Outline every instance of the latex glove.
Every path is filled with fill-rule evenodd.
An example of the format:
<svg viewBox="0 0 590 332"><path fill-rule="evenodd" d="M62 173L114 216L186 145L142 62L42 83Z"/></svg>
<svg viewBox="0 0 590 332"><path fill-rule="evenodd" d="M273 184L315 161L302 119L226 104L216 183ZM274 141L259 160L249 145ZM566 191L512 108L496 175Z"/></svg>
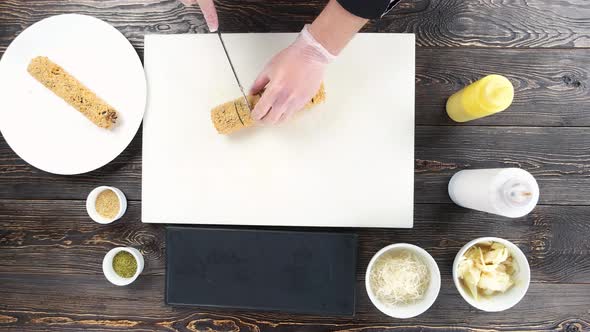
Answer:
<svg viewBox="0 0 590 332"><path fill-rule="evenodd" d="M213 32L217 31L219 26L217 13L214 4L214 0L179 0L186 6L195 4L196 3L198 4L205 19L207 25L210 31Z"/></svg>
<svg viewBox="0 0 590 332"><path fill-rule="evenodd" d="M252 86L249 94L256 94L265 90L252 112L253 118L266 124L275 124L288 118L294 113L302 109L316 93L323 79L325 68L335 57L320 44L310 33L307 24L298 37L291 45L280 52L269 61Z"/></svg>

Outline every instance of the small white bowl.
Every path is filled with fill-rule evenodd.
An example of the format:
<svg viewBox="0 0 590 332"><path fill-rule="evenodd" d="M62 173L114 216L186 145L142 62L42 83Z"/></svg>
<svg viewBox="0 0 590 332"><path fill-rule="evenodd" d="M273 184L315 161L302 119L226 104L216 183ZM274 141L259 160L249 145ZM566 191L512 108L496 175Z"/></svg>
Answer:
<svg viewBox="0 0 590 332"><path fill-rule="evenodd" d="M460 294L469 304L478 309L489 312L496 312L503 311L512 307L518 303L525 295L528 289L530 282L530 268L526 257L522 251L513 243L504 239L495 237L483 237L472 240L462 247L456 256L454 261L452 270L454 283ZM516 266L516 271L514 275L515 285L504 293L488 297L481 297L477 300L474 299L461 283L457 272L460 259L466 252L472 246L484 242L497 242L502 244L506 247L513 258Z"/></svg>
<svg viewBox="0 0 590 332"><path fill-rule="evenodd" d="M118 247L110 250L104 257L102 266L105 277L113 284L119 286L123 286L128 285L135 281L140 274L143 270L144 266L144 260L142 255L137 249L130 247ZM135 274L130 278L125 278L121 277L114 271L113 266L113 260L116 254L123 251L125 251L131 254L135 259L137 263L137 270Z"/></svg>
<svg viewBox="0 0 590 332"><path fill-rule="evenodd" d="M403 243L389 245L383 248L374 255L368 265L365 277L365 282L366 290L371 301L375 307L385 314L391 317L403 319L417 316L429 309L436 299L440 290L441 281L440 272L437 264L430 254L423 249L414 245ZM371 289L370 280L370 274L377 259L387 252L400 251L407 250L420 257L427 266L430 272L430 284L423 299L411 304L392 306L387 306L379 301Z"/></svg>
<svg viewBox="0 0 590 332"><path fill-rule="evenodd" d="M92 190L88 196L86 202L86 206L87 212L92 219L96 222L102 224L108 224L115 221L119 219L123 216L126 211L127 205L127 201L125 196L122 191L117 188L108 186L101 186ZM113 219L109 219L102 216L96 211L96 200L99 194L106 190L112 190L117 196L119 200L119 204L120 208L119 212Z"/></svg>

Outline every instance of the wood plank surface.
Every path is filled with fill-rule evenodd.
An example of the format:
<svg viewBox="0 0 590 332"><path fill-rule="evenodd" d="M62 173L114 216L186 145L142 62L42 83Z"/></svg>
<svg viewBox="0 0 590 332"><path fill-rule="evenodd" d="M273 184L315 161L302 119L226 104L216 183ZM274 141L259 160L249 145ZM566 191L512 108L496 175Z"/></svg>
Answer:
<svg viewBox="0 0 590 332"><path fill-rule="evenodd" d="M415 223L413 229L338 229L338 231L353 231L359 234L359 264L357 279L363 280L366 267L373 254L386 245L399 242L413 243L428 250L437 261L444 279L451 280L451 266L456 254L463 245L474 238L485 236L496 236L508 239L519 245L529 260L534 276L533 282L546 283L587 283L590 289L590 229L590 223L586 220L590 212L590 206L539 206L528 216L516 219L510 219L465 209L449 204L417 204L415 208ZM165 233L163 225L144 224L140 222L140 202L131 202L124 217L111 225L101 225L94 222L87 215L84 201L0 200L0 276L9 276L15 273L47 275L102 275L102 258L107 251L116 246L132 246L141 250L146 260L145 275L163 275L165 270ZM41 254L48 259L37 259Z"/></svg>
<svg viewBox="0 0 590 332"><path fill-rule="evenodd" d="M589 327L590 316L584 303L590 296L590 241L587 236L590 226L586 220L590 207L570 207L540 206L528 217L512 220L444 205L416 205L416 224L413 230L359 229L359 258L357 276L357 313L356 318L318 317L258 312L228 312L194 308L175 308L164 305L164 226L139 223L139 202L133 202L124 218L110 226L93 223L86 215L83 201L34 201L2 200L0 206L0 291L3 295L0 305L0 327L12 330L76 330L81 328L95 330L165 330L169 328L199 331L211 327L213 331L232 331L236 330L257 331L376 331L401 329L418 330L434 330L446 326L457 327L460 331L494 326L495 330L547 330L573 328L583 331ZM484 235L496 235L512 240L523 249L531 265L533 282L526 298L513 309L503 313L484 313L473 309L461 299L452 283L450 269L455 254L467 240ZM422 246L434 256L441 269L442 281L441 293L433 308L420 317L400 322L384 316L373 308L364 291L364 269L372 255L380 248L392 242L409 242ZM105 253L114 246L132 246L140 248L146 259L146 269L139 281L128 287L117 287L109 284L102 275L100 261Z"/></svg>
<svg viewBox="0 0 590 332"><path fill-rule="evenodd" d="M97 171L77 176L56 176L37 170L20 160L0 135L0 330L5 331L310 331L380 332L385 331L590 331L590 134L590 0L404 0L391 13L363 29L368 32L407 32L416 34L416 110L415 225L413 229L352 229L359 234L359 259L357 273L357 315L353 317L320 317L262 312L225 311L196 308L176 308L164 305L165 226L141 224L141 131L118 159ZM205 33L206 27L198 7L186 8L176 0L0 0L0 56L19 32L40 19L62 13L80 13L95 16L115 25L132 43L142 56L145 33ZM515 242L527 256L532 270L532 284L526 296L516 307L501 313L484 313L469 306L456 291L451 278L451 264L461 245L479 236L499 236ZM387 317L373 308L364 289L364 270L372 255L380 248L395 241L421 245L434 256L442 272L442 291L432 308L420 317L402 321ZM450 203L446 189L449 178L460 169L520 166L534 174L541 188L541 205L525 218L509 219L460 208ZM295 32L317 15L327 0L294 1L280 0L216 0L222 32ZM444 104L449 95L489 72L504 74L512 81L517 92L513 106L504 113L465 124L455 124L445 115ZM101 263L103 255L114 246L134 246L143 252L147 266L137 282L127 287L114 287L102 276ZM120 187L130 200L127 215L109 226L93 223L85 212L84 199L92 188L104 184Z"/></svg>
<svg viewBox="0 0 590 332"><path fill-rule="evenodd" d="M590 49L571 50L567 49L549 50L497 49L473 48L469 49L461 48L443 49L417 48L416 53L416 125L458 125L446 115L445 106L448 97L465 86L489 74L496 73L509 77L515 88L515 100L508 110L493 116L469 122L461 125L468 126L492 125L497 126L544 126L575 127L590 126Z"/></svg>
<svg viewBox="0 0 590 332"><path fill-rule="evenodd" d="M406 32L417 33L417 46L438 47L456 47L461 46L539 48L556 47L565 48L590 47L590 3L585 0L538 0L516 1L476 0L405 0L387 16L367 26L366 31L389 32ZM83 13L103 19L117 27L136 45L141 47L144 33L173 33L206 32L204 21L197 7L186 8L175 0L80 0L72 1L50 0L2 0L0 4L0 44L4 47L24 28L41 19L52 15L64 13ZM250 0L216 0L222 31L227 32L298 32L306 22L311 22L325 4L325 0L300 1L276 0L264 1Z"/></svg>
<svg viewBox="0 0 590 332"><path fill-rule="evenodd" d="M590 205L590 136L587 128L531 127L449 126L417 126L415 148L415 202L420 203L449 203L447 185L451 176L460 169L519 167L528 170L536 177L541 189L540 204L575 205ZM141 200L141 134L138 135L128 149L112 163L94 172L75 176L56 176L34 169L15 155L0 138L0 174L2 181L0 188L0 199L84 199L93 188L100 185L116 185L132 200Z"/></svg>
<svg viewBox="0 0 590 332"><path fill-rule="evenodd" d="M429 311L416 318L401 320L392 319L378 312L371 304L365 291L363 282L357 282L357 312L354 318L346 317L323 317L263 312L230 311L187 308L177 308L165 305L163 292L165 280L163 276L143 276L130 287L119 287L107 284L103 276L95 275L86 276L65 274L44 276L20 274L7 278L0 275L0 284L10 290L3 298L0 307L0 329L17 331L42 330L69 331L73 330L178 331L336 331L442 331L474 331L539 331L544 330L587 331L590 323L586 308L580 306L590 295L590 288L583 284L532 284L525 298L511 310L499 313L486 313L473 309L460 296L452 284L444 281L438 298Z"/></svg>

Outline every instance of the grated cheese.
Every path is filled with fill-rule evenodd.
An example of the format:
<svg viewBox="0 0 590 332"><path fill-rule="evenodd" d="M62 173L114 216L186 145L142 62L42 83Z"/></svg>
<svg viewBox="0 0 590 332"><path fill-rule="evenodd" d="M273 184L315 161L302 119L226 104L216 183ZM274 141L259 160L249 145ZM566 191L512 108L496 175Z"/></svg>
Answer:
<svg viewBox="0 0 590 332"><path fill-rule="evenodd" d="M370 274L370 284L373 292L379 301L386 305L391 306L402 304L409 304L414 302L423 298L428 288L430 281L430 273L425 263L418 257L414 254L406 250L401 251L386 253L381 256L375 263Z"/></svg>

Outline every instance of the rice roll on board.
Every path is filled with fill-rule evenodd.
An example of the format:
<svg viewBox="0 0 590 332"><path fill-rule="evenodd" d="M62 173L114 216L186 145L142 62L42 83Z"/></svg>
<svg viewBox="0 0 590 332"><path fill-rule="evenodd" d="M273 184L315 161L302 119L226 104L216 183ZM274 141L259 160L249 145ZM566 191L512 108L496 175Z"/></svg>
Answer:
<svg viewBox="0 0 590 332"><path fill-rule="evenodd" d="M231 134L245 128L253 126L255 122L252 118L248 107L243 97L241 97L217 106L211 110L211 118L214 126L219 134ZM323 83L316 94L304 107L304 109L309 109L314 106L322 103L325 99L325 91ZM251 108L254 108L256 104L260 99L261 95L247 96Z"/></svg>

